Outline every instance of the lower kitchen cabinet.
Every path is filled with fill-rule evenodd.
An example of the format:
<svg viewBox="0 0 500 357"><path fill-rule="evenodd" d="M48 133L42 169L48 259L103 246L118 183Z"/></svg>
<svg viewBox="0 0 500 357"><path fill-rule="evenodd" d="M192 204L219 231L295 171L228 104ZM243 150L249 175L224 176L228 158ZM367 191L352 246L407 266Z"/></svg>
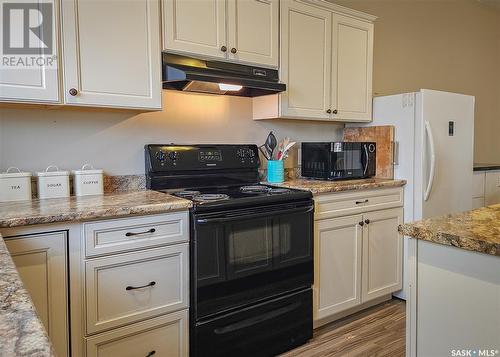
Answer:
<svg viewBox="0 0 500 357"><path fill-rule="evenodd" d="M23 236L6 237L5 242L25 286L30 295L39 316L45 327L52 342L57 355L61 357L69 355L68 349L69 343L68 314L68 288L67 265L67 231L35 234Z"/></svg>
<svg viewBox="0 0 500 357"><path fill-rule="evenodd" d="M402 262L403 240L397 229L399 225L403 223L403 208L391 209L367 213L363 215L365 225L363 227L362 288L362 303L385 295L402 289Z"/></svg>
<svg viewBox="0 0 500 357"><path fill-rule="evenodd" d="M86 355L89 357L133 357L142 356L146 357L157 356L173 357L176 356L188 356L188 314L187 310L180 311L125 327L91 337L86 338Z"/></svg>
<svg viewBox="0 0 500 357"><path fill-rule="evenodd" d="M315 228L315 265L316 263L314 288L315 296L315 318L320 319L358 305L361 301L361 287L362 239L363 231L359 223L363 219L362 215L355 215L318 221Z"/></svg>
<svg viewBox="0 0 500 357"><path fill-rule="evenodd" d="M86 296L87 330L89 334L124 325L162 314L188 308L188 278L187 273L188 243L171 246L89 260L85 263L86 269Z"/></svg>
<svg viewBox="0 0 500 357"><path fill-rule="evenodd" d="M363 193L343 193L319 196L316 200L315 244L314 318L316 325L327 323L339 317L348 310L360 307L379 298L383 298L402 288L402 270L403 240L398 231L398 225L403 222L402 189L390 189L388 190L374 190ZM357 208L350 206L351 202L362 202ZM346 210L354 214L342 215L337 212ZM339 211L330 209L337 206ZM397 196L401 199L390 199ZM383 205L384 209L377 209Z"/></svg>

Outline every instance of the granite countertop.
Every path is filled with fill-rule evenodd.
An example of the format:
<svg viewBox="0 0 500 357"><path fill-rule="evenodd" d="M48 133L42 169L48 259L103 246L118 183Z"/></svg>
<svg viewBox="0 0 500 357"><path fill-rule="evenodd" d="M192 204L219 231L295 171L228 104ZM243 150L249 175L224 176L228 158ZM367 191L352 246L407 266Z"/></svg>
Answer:
<svg viewBox="0 0 500 357"><path fill-rule="evenodd" d="M22 282L1 235L0 236L0 348L0 356L55 356L52 346L44 327L37 315L34 306L28 293L23 286Z"/></svg>
<svg viewBox="0 0 500 357"><path fill-rule="evenodd" d="M388 187L400 187L406 184L405 180L382 179L374 178L368 179L347 180L337 181L314 180L310 179L297 179L289 180L276 186L280 186L289 188L306 190L310 191L314 194L329 193L358 190L370 189Z"/></svg>
<svg viewBox="0 0 500 357"><path fill-rule="evenodd" d="M135 214L150 214L187 209L191 207L191 202L168 194L149 190L108 194L100 196L90 196L40 200L9 202L0 203L0 228L70 221L79 221L95 219L102 219Z"/></svg>
<svg viewBox="0 0 500 357"><path fill-rule="evenodd" d="M482 208L468 212L428 219L399 226L399 232L406 236L441 244L448 245L472 251L493 255L500 256L500 204Z"/></svg>
<svg viewBox="0 0 500 357"><path fill-rule="evenodd" d="M500 164L494 164L478 163L474 163L473 170L474 171L483 171L500 170Z"/></svg>

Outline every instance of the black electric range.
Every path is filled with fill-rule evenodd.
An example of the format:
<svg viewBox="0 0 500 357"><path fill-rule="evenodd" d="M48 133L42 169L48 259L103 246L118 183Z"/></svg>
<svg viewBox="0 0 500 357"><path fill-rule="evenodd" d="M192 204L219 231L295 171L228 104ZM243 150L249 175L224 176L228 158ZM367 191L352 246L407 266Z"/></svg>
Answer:
<svg viewBox="0 0 500 357"><path fill-rule="evenodd" d="M170 193L175 196L191 200L194 207L193 211L199 212L250 207L258 205L269 205L278 203L295 202L299 200L311 200L311 194L306 191L285 188L256 183L249 185L221 186L200 187L183 190L159 190Z"/></svg>
<svg viewBox="0 0 500 357"><path fill-rule="evenodd" d="M259 184L259 162L257 145L149 145L145 146L147 188L166 192L194 201L190 213L190 356L273 356L305 343L312 335L313 229L313 200L310 192Z"/></svg>

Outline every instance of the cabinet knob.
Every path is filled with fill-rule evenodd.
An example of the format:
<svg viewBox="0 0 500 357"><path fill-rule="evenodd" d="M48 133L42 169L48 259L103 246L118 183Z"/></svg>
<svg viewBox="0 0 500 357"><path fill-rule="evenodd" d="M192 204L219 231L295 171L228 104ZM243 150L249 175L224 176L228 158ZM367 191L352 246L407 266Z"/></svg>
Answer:
<svg viewBox="0 0 500 357"><path fill-rule="evenodd" d="M327 112L326 113L330 114L333 112L331 111L333 110L329 109L325 111Z"/></svg>
<svg viewBox="0 0 500 357"><path fill-rule="evenodd" d="M334 114L338 114L338 110L336 109L331 112Z"/></svg>
<svg viewBox="0 0 500 357"><path fill-rule="evenodd" d="M226 52L227 51L227 47L225 46L221 46L221 49L220 49L222 52Z"/></svg>
<svg viewBox="0 0 500 357"><path fill-rule="evenodd" d="M367 218L364 222L367 224L370 224L370 220L368 219Z"/></svg>
<svg viewBox="0 0 500 357"><path fill-rule="evenodd" d="M231 53L236 54L237 53L237 49L233 47L231 50Z"/></svg>
<svg viewBox="0 0 500 357"><path fill-rule="evenodd" d="M72 96L76 96L78 94L78 90L74 88L72 88L69 90L69 94Z"/></svg>
<svg viewBox="0 0 500 357"><path fill-rule="evenodd" d="M364 222L362 221L360 221L359 224L360 226L364 226Z"/></svg>

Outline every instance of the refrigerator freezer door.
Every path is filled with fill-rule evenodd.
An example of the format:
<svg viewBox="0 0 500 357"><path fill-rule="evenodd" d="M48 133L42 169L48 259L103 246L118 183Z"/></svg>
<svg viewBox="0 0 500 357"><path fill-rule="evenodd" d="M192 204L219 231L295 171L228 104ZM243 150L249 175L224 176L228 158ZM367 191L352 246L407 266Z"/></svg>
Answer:
<svg viewBox="0 0 500 357"><path fill-rule="evenodd" d="M394 133L395 151L394 179L404 179L408 182L404 188L404 221L409 222L414 220L414 172L415 137L416 93L401 94L374 98L373 111L373 121L371 125L394 125ZM393 294L401 299L406 299L408 287L407 278L407 238L404 238L403 267L403 289Z"/></svg>
<svg viewBox="0 0 500 357"><path fill-rule="evenodd" d="M419 141L416 146L416 159L415 174L421 176L417 179L416 200L416 206L421 206L421 217L415 218L425 218L471 210L473 168L474 101L474 97L465 95L429 90L421 90L420 107L421 114L417 119L415 132Z"/></svg>
<svg viewBox="0 0 500 357"><path fill-rule="evenodd" d="M404 189L404 199L405 203L404 210L404 221L409 222L414 220L413 204L414 176L414 145L415 137L414 133L415 119L415 107L416 93L401 94L374 98L373 109L373 120L370 126L389 125L394 125L394 134L395 150L398 150L394 154L395 159L394 170L394 179L406 179L407 183ZM354 124L351 126L360 126Z"/></svg>

